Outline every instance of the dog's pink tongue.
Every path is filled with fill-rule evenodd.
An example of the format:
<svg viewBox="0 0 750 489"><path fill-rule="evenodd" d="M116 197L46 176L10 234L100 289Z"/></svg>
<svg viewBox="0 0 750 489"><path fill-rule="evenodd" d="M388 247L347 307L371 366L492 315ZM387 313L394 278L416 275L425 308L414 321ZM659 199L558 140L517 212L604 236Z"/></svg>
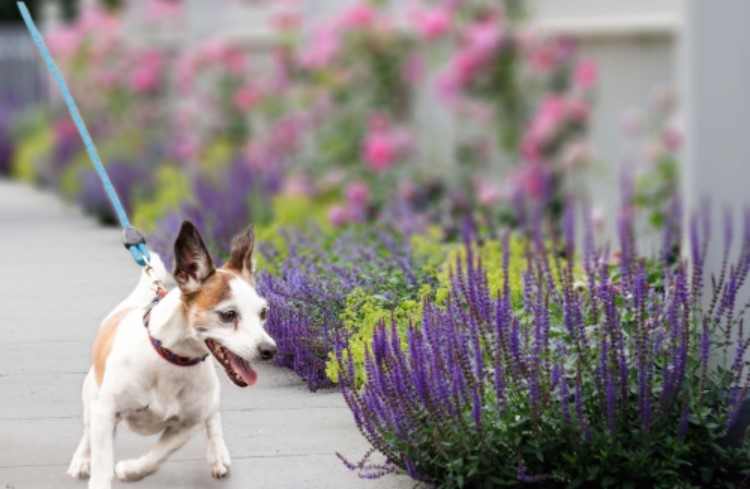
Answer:
<svg viewBox="0 0 750 489"><path fill-rule="evenodd" d="M234 371L242 378L244 382L250 386L255 384L257 380L258 375L252 368L249 363L242 359L234 355L230 355L230 362Z"/></svg>

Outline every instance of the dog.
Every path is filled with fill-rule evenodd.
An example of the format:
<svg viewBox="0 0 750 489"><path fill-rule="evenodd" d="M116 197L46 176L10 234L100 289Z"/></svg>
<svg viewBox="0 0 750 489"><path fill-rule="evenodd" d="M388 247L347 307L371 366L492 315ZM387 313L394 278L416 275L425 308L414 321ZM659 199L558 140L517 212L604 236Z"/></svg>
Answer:
<svg viewBox="0 0 750 489"><path fill-rule="evenodd" d="M104 319L94 343L92 365L82 387L84 431L67 473L75 478L89 477L89 489L110 489L114 474L122 481L137 481L157 471L170 455L186 443L200 427L204 427L208 440L208 465L212 475L220 479L228 474L231 461L224 439L219 411L219 381L212 358L222 366L231 381L242 388L254 384L258 376L251 364L256 361L272 359L276 352L275 342L263 329L269 311L266 301L258 295L253 274L254 233L252 228L233 239L229 260L220 269L215 266L199 232L191 222L184 221L174 244L175 265L173 274L177 287L168 293L162 288L155 299L154 284L164 284L168 273L156 253L151 254L150 269L145 269L135 290ZM120 421L136 433L144 435L161 434L153 448L141 457L114 463L113 444L115 428Z"/></svg>

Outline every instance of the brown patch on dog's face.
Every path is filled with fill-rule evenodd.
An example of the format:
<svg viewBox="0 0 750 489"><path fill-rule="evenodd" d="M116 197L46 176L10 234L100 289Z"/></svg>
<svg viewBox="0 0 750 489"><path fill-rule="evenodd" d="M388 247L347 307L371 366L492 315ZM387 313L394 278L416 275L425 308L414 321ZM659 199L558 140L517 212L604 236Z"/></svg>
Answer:
<svg viewBox="0 0 750 489"><path fill-rule="evenodd" d="M111 353L113 341L118 328L122 321L134 308L126 308L109 317L100 329L93 346L93 365L95 377L97 385L101 386L105 372L107 359Z"/></svg>
<svg viewBox="0 0 750 489"><path fill-rule="evenodd" d="M222 273L214 273L205 280L200 288L196 292L188 294L182 294L182 300L187 310L193 314L201 314L212 310L220 303L227 300L231 297L231 291L229 282L233 276L228 276Z"/></svg>

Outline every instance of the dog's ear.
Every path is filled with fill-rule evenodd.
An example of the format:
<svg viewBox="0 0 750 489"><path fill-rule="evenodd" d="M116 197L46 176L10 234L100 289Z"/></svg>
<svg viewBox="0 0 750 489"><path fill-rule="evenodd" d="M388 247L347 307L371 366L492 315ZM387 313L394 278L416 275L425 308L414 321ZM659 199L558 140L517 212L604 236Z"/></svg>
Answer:
<svg viewBox="0 0 750 489"><path fill-rule="evenodd" d="M198 230L190 221L184 221L174 245L175 266L173 274L177 284L184 293L190 293L199 290L204 281L217 270Z"/></svg>
<svg viewBox="0 0 750 489"><path fill-rule="evenodd" d="M246 232L235 237L232 241L230 256L224 268L237 272L248 279L252 279L253 271L253 253L255 241L254 227L250 226Z"/></svg>

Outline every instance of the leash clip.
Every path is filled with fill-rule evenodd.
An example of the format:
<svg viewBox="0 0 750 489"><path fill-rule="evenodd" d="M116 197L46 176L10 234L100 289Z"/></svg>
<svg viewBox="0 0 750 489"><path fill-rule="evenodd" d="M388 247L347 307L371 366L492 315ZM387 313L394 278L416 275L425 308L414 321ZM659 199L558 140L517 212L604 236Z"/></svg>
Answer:
<svg viewBox="0 0 750 489"><path fill-rule="evenodd" d="M146 266L150 261L150 255L144 236L136 228L129 226L123 229L123 241L125 248L129 250L132 256L137 263L142 266Z"/></svg>
<svg viewBox="0 0 750 489"><path fill-rule="evenodd" d="M126 249L129 249L134 246L138 247L138 246L146 243L145 238L136 228L131 226L127 227L123 230L123 242Z"/></svg>

